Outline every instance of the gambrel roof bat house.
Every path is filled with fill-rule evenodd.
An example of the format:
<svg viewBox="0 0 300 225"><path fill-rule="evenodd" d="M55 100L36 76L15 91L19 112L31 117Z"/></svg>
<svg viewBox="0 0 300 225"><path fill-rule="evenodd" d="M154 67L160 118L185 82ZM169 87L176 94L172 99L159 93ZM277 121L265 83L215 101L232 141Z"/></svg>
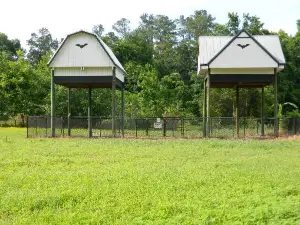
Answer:
<svg viewBox="0 0 300 225"><path fill-rule="evenodd" d="M274 84L274 132L277 136L277 73L284 70L285 60L278 35L250 35L246 30L242 30L235 36L199 36L199 43L198 68L198 75L204 76L204 104L203 116L210 118L210 105L209 101L210 93L210 88L236 88L236 111L237 125L236 130L238 136L238 116L239 88L247 87L262 88L262 108L261 106L262 128L261 135L264 135L263 125L264 103L264 86ZM209 137L209 124L205 124L206 133Z"/></svg>
<svg viewBox="0 0 300 225"><path fill-rule="evenodd" d="M198 74L205 76L209 74L210 76L211 87L233 87L237 85L240 86L251 86L260 87L272 83L274 79L274 73L278 72L284 69L285 61L278 35L250 35L247 31L243 30L233 37L229 36L199 36L199 43L198 68Z"/></svg>
<svg viewBox="0 0 300 225"><path fill-rule="evenodd" d="M54 83L69 87L75 87L79 88L84 87L105 87L112 88L112 80L113 72L112 68L116 68L116 83L118 87L121 87L124 80L124 76L126 73L123 67L109 47L95 34L84 31L80 31L68 35L50 60L48 64L54 71Z"/></svg>
<svg viewBox="0 0 300 225"><path fill-rule="evenodd" d="M68 135L70 136L71 131L70 124L71 116L70 102L71 88L88 88L88 136L92 138L92 125L91 118L92 114L91 110L92 88L112 88L112 135L116 137L116 90L117 88L121 89L121 110L122 120L121 124L122 128L122 134L124 135L123 125L124 109L124 77L126 73L123 67L109 47L95 34L84 31L80 31L68 35L50 60L48 64L51 69L51 73L52 77L51 82L51 130L53 138L55 135L55 84L62 85L68 88Z"/></svg>

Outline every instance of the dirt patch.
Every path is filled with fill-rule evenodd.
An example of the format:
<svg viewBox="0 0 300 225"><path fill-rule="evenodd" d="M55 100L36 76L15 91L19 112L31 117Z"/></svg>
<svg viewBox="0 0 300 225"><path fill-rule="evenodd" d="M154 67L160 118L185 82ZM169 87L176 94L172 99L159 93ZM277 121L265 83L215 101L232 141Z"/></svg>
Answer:
<svg viewBox="0 0 300 225"><path fill-rule="evenodd" d="M300 141L300 135L295 135L291 136L284 136L276 138L275 140L279 140L279 141L283 140L296 141Z"/></svg>

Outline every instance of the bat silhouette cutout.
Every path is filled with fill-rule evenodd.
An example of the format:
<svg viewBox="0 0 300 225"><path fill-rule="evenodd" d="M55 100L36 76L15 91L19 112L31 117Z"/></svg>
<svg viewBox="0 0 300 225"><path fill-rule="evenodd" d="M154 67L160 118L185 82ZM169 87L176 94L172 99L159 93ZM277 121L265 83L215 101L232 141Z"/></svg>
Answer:
<svg viewBox="0 0 300 225"><path fill-rule="evenodd" d="M246 45L238 44L236 45L240 47L243 49L250 45L251 44L244 44Z"/></svg>
<svg viewBox="0 0 300 225"><path fill-rule="evenodd" d="M74 46L77 46L81 48L81 49L88 45L87 43L86 43L82 45L81 44L77 44Z"/></svg>

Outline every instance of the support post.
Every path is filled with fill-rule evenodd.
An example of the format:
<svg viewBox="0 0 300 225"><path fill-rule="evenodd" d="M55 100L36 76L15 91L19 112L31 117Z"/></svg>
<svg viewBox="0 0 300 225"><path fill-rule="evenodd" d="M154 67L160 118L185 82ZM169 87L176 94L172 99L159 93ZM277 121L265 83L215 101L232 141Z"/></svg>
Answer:
<svg viewBox="0 0 300 225"><path fill-rule="evenodd" d="M54 74L54 69L52 69L51 72L51 137L55 137L55 105L56 107L55 102L55 91Z"/></svg>
<svg viewBox="0 0 300 225"><path fill-rule="evenodd" d="M206 77L204 80L204 89L203 104L203 137L206 137L206 117L207 103L206 105L207 97L206 81Z"/></svg>
<svg viewBox="0 0 300 225"><path fill-rule="evenodd" d="M274 69L274 133L275 137L278 137L278 79L276 71L276 69Z"/></svg>
<svg viewBox="0 0 300 225"><path fill-rule="evenodd" d="M264 86L262 86L261 93L261 136L264 136Z"/></svg>
<svg viewBox="0 0 300 225"><path fill-rule="evenodd" d="M91 108L91 103L92 105L91 101L92 95L91 97L92 93L92 88L88 88L88 137L91 138L92 136L92 126L91 111L92 111Z"/></svg>
<svg viewBox="0 0 300 225"><path fill-rule="evenodd" d="M210 69L208 70L207 83L206 81L207 85L207 107L206 105L207 109L206 116L207 120L206 125L206 136L209 137L210 137L211 124L210 115Z"/></svg>
<svg viewBox="0 0 300 225"><path fill-rule="evenodd" d="M112 70L112 136L115 137L116 135L116 122L115 124L116 120L116 67L113 67Z"/></svg>
<svg viewBox="0 0 300 225"><path fill-rule="evenodd" d="M68 91L68 115L67 122L68 132L68 136L71 136L71 125L70 127L71 119L71 109L70 105L71 95L71 89L69 86Z"/></svg>
<svg viewBox="0 0 300 225"><path fill-rule="evenodd" d="M124 106L125 108L124 99L125 85L126 84L122 83L121 98L121 127L122 137L124 137Z"/></svg>
<svg viewBox="0 0 300 225"><path fill-rule="evenodd" d="M26 123L27 128L26 132L26 136L28 139L29 135L28 136L29 133L29 129L28 131L29 127L29 122L28 124L29 120L29 116L27 114ZM46 117L46 119L47 119L47 118ZM47 127L46 128L47 130Z"/></svg>
<svg viewBox="0 0 300 225"><path fill-rule="evenodd" d="M236 86L236 132L238 138L239 136L239 88L240 87Z"/></svg>

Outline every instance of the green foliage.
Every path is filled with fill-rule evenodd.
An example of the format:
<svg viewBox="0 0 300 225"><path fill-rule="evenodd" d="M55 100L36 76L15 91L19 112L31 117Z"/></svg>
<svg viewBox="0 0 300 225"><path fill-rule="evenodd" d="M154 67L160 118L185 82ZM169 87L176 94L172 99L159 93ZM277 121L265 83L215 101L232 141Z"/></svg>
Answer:
<svg viewBox="0 0 300 225"><path fill-rule="evenodd" d="M183 116L179 114L183 111L183 99L186 88L184 83L180 76L180 74L176 73L172 73L172 74L165 76L161 79L161 88L160 86L162 102L161 106L164 110L164 116Z"/></svg>
<svg viewBox="0 0 300 225"><path fill-rule="evenodd" d="M17 39L11 39L13 40L8 39L7 35L0 33L0 52L6 52L7 55L8 53L8 57L12 60L16 59L17 55L17 51L20 50L21 50L21 45L19 40Z"/></svg>
<svg viewBox="0 0 300 225"><path fill-rule="evenodd" d="M142 14L139 25L136 29L131 29L129 20L122 18L113 24L113 32L104 33L104 28L100 23L91 29L111 48L128 73L125 79L126 85L126 116L155 116L170 115L201 116L203 100L203 78L197 76L198 36L203 35L235 35L240 29L244 28L254 35L259 34L273 34L264 28L264 24L259 17L244 13L241 18L238 13L232 12L228 13L228 21L223 24L216 23L215 19L207 10L197 10L191 15L172 19L164 15ZM29 48L28 54L17 53L21 48L19 40L11 40L4 34L0 33L0 117L13 117L20 114L41 115L50 113L50 73L47 63L53 52L58 46L58 42L45 27L36 32L31 34L31 38L27 41ZM278 32L287 64L283 72L279 72L279 103L291 102L300 107L300 31L292 37L283 31ZM211 94L211 116L232 116L234 111L234 90L226 89L212 89ZM260 107L261 97L259 89L240 89L240 110L241 116L256 117L260 115ZM100 90L93 89L93 116L109 116L111 112L111 90ZM87 90L71 89L71 102L72 116L81 115L86 115L87 107ZM67 88L57 86L57 115L63 116L67 115ZM265 107L267 116L273 116L274 111L272 106L274 95L273 86L265 87ZM286 115L294 108L288 107L283 107L282 114ZM116 95L120 99L120 92ZM120 108L118 104L118 113Z"/></svg>
<svg viewBox="0 0 300 225"><path fill-rule="evenodd" d="M130 21L125 18L121 18L123 19L118 20L112 27L114 31L116 31L117 34L121 37L125 37L130 31Z"/></svg>
<svg viewBox="0 0 300 225"><path fill-rule="evenodd" d="M104 31L104 28L102 24L97 24L99 25L94 25L93 30L92 28L93 33L94 33L100 37L101 37Z"/></svg>
<svg viewBox="0 0 300 225"><path fill-rule="evenodd" d="M29 47L29 51L27 55L27 57L30 61L32 64L36 64L41 59L43 55L50 51L56 50L58 46L58 41L55 39L53 39L51 34L47 28L42 28L40 29L39 29L37 35L36 33L32 33L30 39L26 41Z"/></svg>
<svg viewBox="0 0 300 225"><path fill-rule="evenodd" d="M299 161L300 153L298 141L222 140L213 139L191 140L157 140L113 139L24 139L25 129L3 128L0 131L0 160L1 164L0 177L0 224L7 224L298 224L300 219L300 183L299 176L300 166Z"/></svg>
<svg viewBox="0 0 300 225"><path fill-rule="evenodd" d="M292 112L294 112L293 114L295 114L295 112L294 110L296 109L297 111L298 107L293 103L289 102L286 102L282 104L278 104L278 117L281 118L282 118L283 114L282 111L283 113L283 106L288 105L286 106L290 106L294 108Z"/></svg>
<svg viewBox="0 0 300 225"><path fill-rule="evenodd" d="M32 73L32 69L29 63L24 57L24 53L20 49L17 53L17 61L9 61L8 56L3 51L1 55L0 54L1 72L0 88L1 92L1 115L7 115L14 116L20 113L28 114L28 112L32 109L34 104L31 98L31 91L35 89L31 89L32 81L33 81L30 76Z"/></svg>

